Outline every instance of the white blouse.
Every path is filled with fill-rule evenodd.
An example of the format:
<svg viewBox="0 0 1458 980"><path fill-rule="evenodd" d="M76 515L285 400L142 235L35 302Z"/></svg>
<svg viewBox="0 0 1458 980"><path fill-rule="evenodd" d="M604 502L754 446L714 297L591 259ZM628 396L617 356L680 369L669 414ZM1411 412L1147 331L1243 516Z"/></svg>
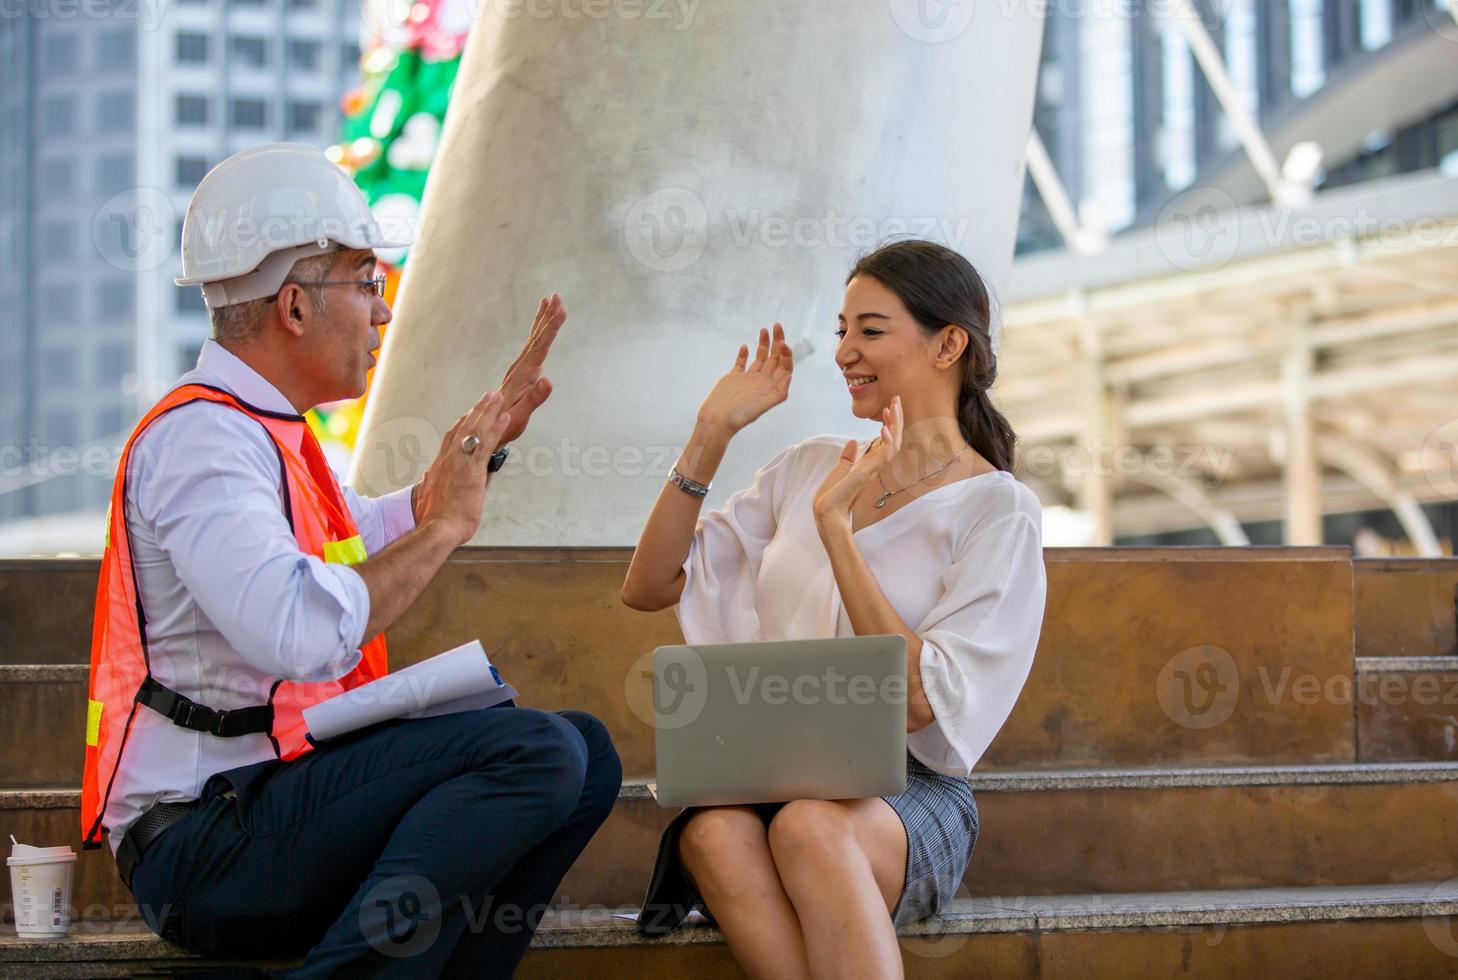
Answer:
<svg viewBox="0 0 1458 980"><path fill-rule="evenodd" d="M967 777L1007 718L1030 671L1044 611L1046 581L1041 549L1041 510L1036 494L1003 470L940 486L854 534L856 543L889 602L923 642L920 662L921 680L936 721L907 737L910 752L930 769L953 776ZM791 640L854 635L812 514L813 496L846 445L845 437L819 436L786 449L757 472L754 484L699 520L685 567L687 578L676 612L687 644Z"/></svg>

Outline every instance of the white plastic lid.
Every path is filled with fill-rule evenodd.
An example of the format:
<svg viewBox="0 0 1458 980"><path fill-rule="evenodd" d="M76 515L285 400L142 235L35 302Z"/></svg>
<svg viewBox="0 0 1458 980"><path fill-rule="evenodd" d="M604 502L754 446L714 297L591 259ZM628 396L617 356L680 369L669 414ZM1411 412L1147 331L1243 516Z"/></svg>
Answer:
<svg viewBox="0 0 1458 980"><path fill-rule="evenodd" d="M61 860L76 860L76 855L70 846L65 845L49 847L43 847L21 844L11 834L12 853L7 859L7 865L26 863L48 863Z"/></svg>

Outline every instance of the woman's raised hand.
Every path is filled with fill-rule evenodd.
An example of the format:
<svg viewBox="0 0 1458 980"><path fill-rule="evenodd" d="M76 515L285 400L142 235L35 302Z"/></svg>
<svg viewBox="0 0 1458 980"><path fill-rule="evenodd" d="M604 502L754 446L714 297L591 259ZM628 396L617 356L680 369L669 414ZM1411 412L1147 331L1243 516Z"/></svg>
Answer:
<svg viewBox="0 0 1458 980"><path fill-rule="evenodd" d="M731 434L736 433L787 398L793 367L793 355L785 341L782 325L776 322L772 330L761 329L755 358L751 364L747 345L741 347L734 365L714 386L699 409L698 418L700 423L724 429Z"/></svg>
<svg viewBox="0 0 1458 980"><path fill-rule="evenodd" d="M859 453L859 444L853 439L845 444L840 458L824 479L813 500L812 511L819 527L823 529L832 521L849 521L857 497L902 449L904 429L904 414L900 396L896 396L883 411L880 436L864 454Z"/></svg>

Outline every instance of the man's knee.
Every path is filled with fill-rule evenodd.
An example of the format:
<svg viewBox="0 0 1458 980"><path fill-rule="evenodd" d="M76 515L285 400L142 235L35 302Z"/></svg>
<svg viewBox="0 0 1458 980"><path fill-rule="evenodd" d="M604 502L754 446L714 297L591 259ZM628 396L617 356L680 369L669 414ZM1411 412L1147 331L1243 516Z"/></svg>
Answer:
<svg viewBox="0 0 1458 980"><path fill-rule="evenodd" d="M558 714L529 708L511 708L511 744L510 755L513 768L529 781L530 790L550 797L549 804L564 819L574 808L587 779L589 753L584 737L575 725ZM500 709L487 709L493 713Z"/></svg>
<svg viewBox="0 0 1458 980"><path fill-rule="evenodd" d="M618 796L622 781L621 761L606 726L592 714L578 710L566 710L559 713L581 736L587 752L587 768L582 793L585 802L604 813L611 810Z"/></svg>
<svg viewBox="0 0 1458 980"><path fill-rule="evenodd" d="M590 758L607 751L615 752L611 737L605 725L593 715L584 711L573 709L568 709L556 713L563 719L572 725L582 737Z"/></svg>

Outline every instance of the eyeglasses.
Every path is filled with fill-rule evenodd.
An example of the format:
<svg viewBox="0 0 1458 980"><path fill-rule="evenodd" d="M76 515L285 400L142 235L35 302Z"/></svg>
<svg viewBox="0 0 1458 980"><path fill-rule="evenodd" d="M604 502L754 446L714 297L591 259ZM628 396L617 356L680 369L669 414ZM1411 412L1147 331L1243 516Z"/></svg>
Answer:
<svg viewBox="0 0 1458 980"><path fill-rule="evenodd" d="M360 280L332 280L318 281L286 280L285 284L294 284L308 286L351 285L373 291L376 296L383 297L385 293L385 288L387 279L386 275L378 275L371 278Z"/></svg>

